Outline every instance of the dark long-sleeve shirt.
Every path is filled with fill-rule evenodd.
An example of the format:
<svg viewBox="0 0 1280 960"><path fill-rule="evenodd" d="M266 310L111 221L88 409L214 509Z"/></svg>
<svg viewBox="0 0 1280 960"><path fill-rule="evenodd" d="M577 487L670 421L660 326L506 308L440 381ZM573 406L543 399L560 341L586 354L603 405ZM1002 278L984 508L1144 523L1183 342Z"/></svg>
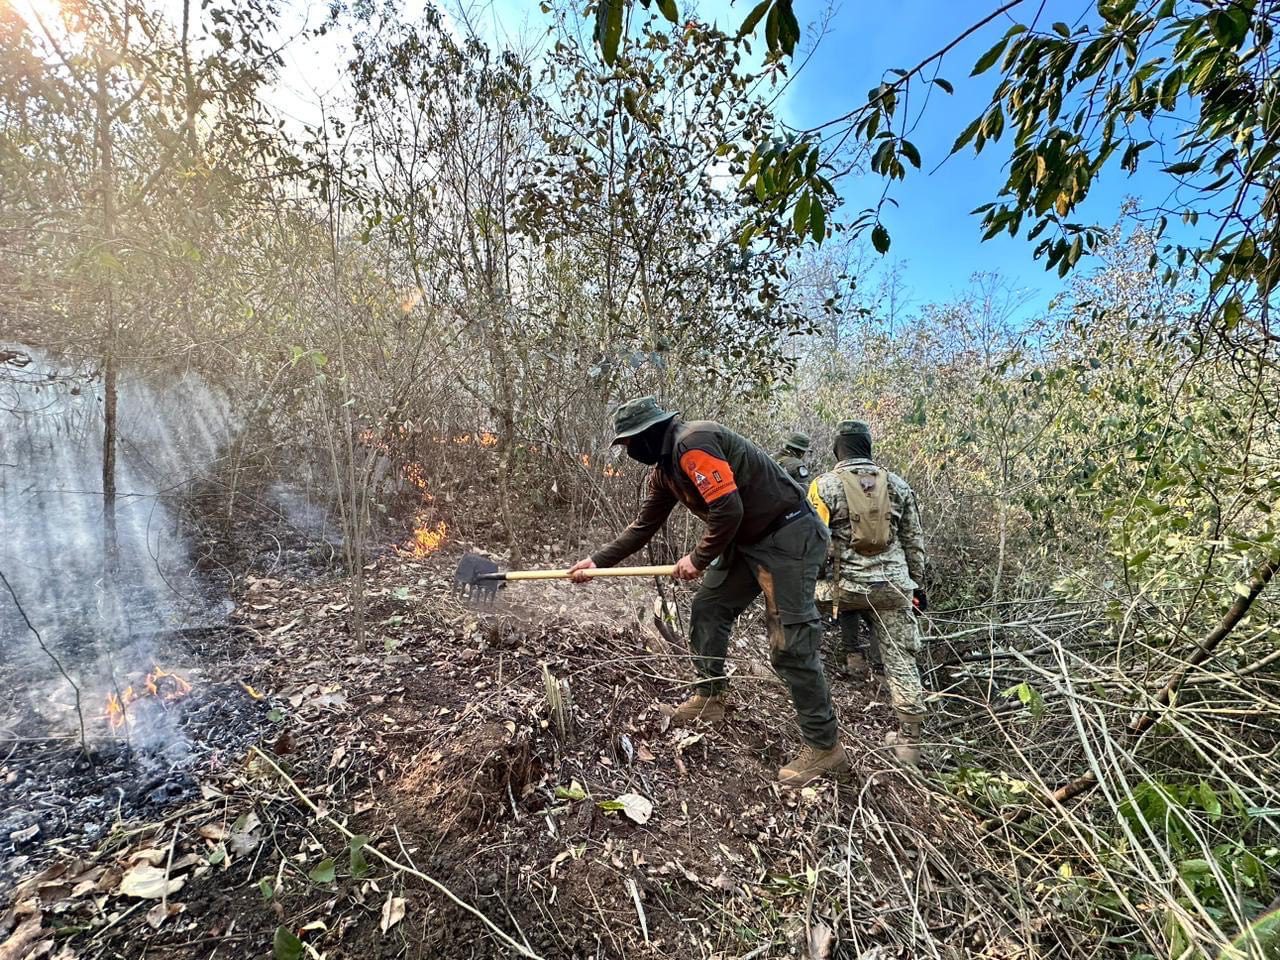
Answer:
<svg viewBox="0 0 1280 960"><path fill-rule="evenodd" d="M761 448L714 421L685 422L675 419L668 428L659 460L650 473L646 495L636 518L616 540L600 548L592 557L598 567L614 566L646 544L661 528L677 502L681 502L708 525L704 535L691 555L695 567L704 569L733 543L754 544L761 539L786 515L798 509L808 509L802 488Z"/></svg>

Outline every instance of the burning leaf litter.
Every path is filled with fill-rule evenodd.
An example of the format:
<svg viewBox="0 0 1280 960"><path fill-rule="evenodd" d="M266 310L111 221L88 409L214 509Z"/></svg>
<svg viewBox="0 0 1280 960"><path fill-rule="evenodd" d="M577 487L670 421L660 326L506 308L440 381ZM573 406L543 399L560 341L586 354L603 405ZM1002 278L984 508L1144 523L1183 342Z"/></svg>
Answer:
<svg viewBox="0 0 1280 960"><path fill-rule="evenodd" d="M135 692L135 685L129 685L119 694L113 691L107 695L103 716L112 730L119 730L127 724L130 708L147 696L162 705L168 705L188 695L193 687L183 676L154 665L152 671L146 674L140 685L140 692Z"/></svg>

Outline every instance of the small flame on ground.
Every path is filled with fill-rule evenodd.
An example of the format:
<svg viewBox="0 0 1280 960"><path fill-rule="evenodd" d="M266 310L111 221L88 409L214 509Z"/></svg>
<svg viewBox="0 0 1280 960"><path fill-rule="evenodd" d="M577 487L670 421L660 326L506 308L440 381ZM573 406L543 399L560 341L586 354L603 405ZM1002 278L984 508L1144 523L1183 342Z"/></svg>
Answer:
<svg viewBox="0 0 1280 960"><path fill-rule="evenodd" d="M429 492L427 482L422 465L416 462L411 462L404 465L401 472L407 482L420 491L425 501L434 502L434 496Z"/></svg>
<svg viewBox="0 0 1280 960"><path fill-rule="evenodd" d="M497 435L487 431L473 435L468 433L455 435L451 438L451 442L455 445L477 445L485 447L492 447L497 445L498 441Z"/></svg>
<svg viewBox="0 0 1280 960"><path fill-rule="evenodd" d="M157 665L153 665L153 670L147 674L143 682L143 694L136 693L133 685L129 685L119 694L113 692L107 695L104 716L112 730L118 729L125 724L129 707L143 697L150 696L166 704L176 701L187 695L192 689L191 684L180 675L163 669Z"/></svg>
<svg viewBox="0 0 1280 960"><path fill-rule="evenodd" d="M420 515L418 524L406 548L413 557L426 557L436 551L445 541L448 531L447 525L443 520L432 525Z"/></svg>

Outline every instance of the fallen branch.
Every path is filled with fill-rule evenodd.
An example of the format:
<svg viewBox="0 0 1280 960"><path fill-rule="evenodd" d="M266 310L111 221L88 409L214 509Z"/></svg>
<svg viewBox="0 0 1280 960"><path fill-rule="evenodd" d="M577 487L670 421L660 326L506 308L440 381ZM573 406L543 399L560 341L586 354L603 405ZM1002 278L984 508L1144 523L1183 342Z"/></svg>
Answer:
<svg viewBox="0 0 1280 960"><path fill-rule="evenodd" d="M79 738L82 751L85 757L91 757L88 745L84 717L82 708L80 688L70 676L57 656L46 646L40 633L30 620L12 586L1 570L0 579L9 593L21 617L34 636L39 647L52 662L74 691L75 707L79 725L80 734Z"/></svg>
<svg viewBox="0 0 1280 960"><path fill-rule="evenodd" d="M371 854L396 871L415 877L426 882L445 896L456 905L470 913L483 923L504 943L522 956L535 960L543 960L529 946L523 945L512 938L476 908L462 900L441 882L410 866L405 865L383 853L370 843L365 843L361 850ZM323 820L349 840L355 836L342 824L316 806L292 778L287 774L263 751L255 746L249 749L267 764L305 805L318 820Z"/></svg>
<svg viewBox="0 0 1280 960"><path fill-rule="evenodd" d="M1148 731L1158 720L1161 709L1169 706L1190 673L1211 656L1213 652L1247 614L1253 603L1280 570L1280 550L1265 559L1254 571L1248 582L1246 592L1238 595L1231 606L1211 632L1205 636L1155 697L1155 705L1147 708L1128 726L1130 736L1138 737ZM1090 791L1098 785L1098 774L1090 771L1057 788L1044 799L1047 805L1058 806L1067 803ZM989 833L1003 826L1019 823L1031 814L1032 808L1027 805L982 823L983 830Z"/></svg>

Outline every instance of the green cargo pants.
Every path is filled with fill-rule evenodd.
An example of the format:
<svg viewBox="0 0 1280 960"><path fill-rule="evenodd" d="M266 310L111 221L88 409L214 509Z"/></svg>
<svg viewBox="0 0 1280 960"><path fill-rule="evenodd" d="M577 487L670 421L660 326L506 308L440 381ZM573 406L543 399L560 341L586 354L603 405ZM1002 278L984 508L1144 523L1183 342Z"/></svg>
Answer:
<svg viewBox="0 0 1280 960"><path fill-rule="evenodd" d="M702 586L692 601L690 635L695 668L701 678L697 691L707 695L721 693L726 685L725 664L733 623L760 593L764 593L771 664L778 675L787 683L804 739L814 747L829 748L837 741L837 721L822 667L820 649L822 634L820 616L814 598L817 575L827 555L829 533L816 515L806 514L753 545L735 545L707 569Z"/></svg>

